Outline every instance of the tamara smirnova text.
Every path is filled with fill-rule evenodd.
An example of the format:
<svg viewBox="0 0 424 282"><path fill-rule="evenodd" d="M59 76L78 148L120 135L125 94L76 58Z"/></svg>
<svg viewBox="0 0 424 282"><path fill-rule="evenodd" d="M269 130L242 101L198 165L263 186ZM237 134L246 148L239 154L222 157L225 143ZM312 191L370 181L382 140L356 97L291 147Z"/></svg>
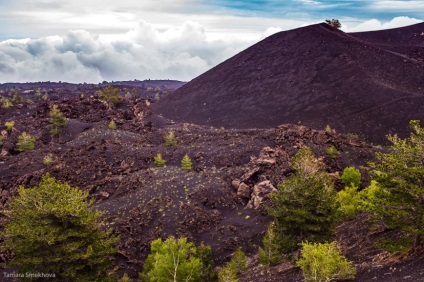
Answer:
<svg viewBox="0 0 424 282"><path fill-rule="evenodd" d="M18 273L14 272L10 273L6 272L3 272L3 277L6 278L54 278L57 276L53 273L44 273L40 272L36 273L28 273L30 272L24 273Z"/></svg>

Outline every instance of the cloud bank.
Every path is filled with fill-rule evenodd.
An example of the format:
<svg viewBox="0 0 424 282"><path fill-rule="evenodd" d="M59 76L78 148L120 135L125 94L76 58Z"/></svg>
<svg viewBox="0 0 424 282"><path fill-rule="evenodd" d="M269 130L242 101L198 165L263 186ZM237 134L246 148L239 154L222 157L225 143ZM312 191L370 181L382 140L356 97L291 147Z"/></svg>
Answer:
<svg viewBox="0 0 424 282"><path fill-rule="evenodd" d="M76 82L88 82L97 83L102 81L142 79L173 79L188 81L220 63L261 39L274 33L285 30L281 27L270 27L258 34L256 39L231 36L211 37L202 25L193 21L188 21L178 27L160 28L141 20L136 27L114 38L102 35L96 35L84 30L73 30L62 36L52 36L35 39L8 40L0 42L0 82L59 81ZM398 27L421 22L420 20L406 17L399 17L384 23L377 20L369 20L352 27L344 26L345 31L359 31Z"/></svg>
<svg viewBox="0 0 424 282"><path fill-rule="evenodd" d="M70 31L63 37L55 36L36 39L14 40L7 40L0 43L0 82L53 81L84 82L100 82L104 80L155 79L176 79L185 81L189 80L219 63L246 47L253 42L238 39L230 40L208 40L204 28L197 22L187 22L179 27L160 30L147 22L141 21L137 27L120 36L119 40L101 36L96 36L84 30L76 30Z"/></svg>

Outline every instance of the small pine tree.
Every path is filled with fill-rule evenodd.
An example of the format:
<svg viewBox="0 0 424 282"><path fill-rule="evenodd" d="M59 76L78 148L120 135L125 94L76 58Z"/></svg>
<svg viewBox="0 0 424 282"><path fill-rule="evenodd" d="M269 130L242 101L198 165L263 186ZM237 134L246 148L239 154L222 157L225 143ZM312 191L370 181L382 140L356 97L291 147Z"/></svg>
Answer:
<svg viewBox="0 0 424 282"><path fill-rule="evenodd" d="M334 145L330 145L329 147L328 145L326 152L327 156L333 159L338 158L336 157L340 154L336 147Z"/></svg>
<svg viewBox="0 0 424 282"><path fill-rule="evenodd" d="M267 230L263 239L263 248L259 247L258 253L260 260L261 264L265 266L266 267L279 263L281 259L279 242L278 244L276 233L274 229L275 229L274 223L273 222L268 225L268 226Z"/></svg>
<svg viewBox="0 0 424 282"><path fill-rule="evenodd" d="M308 147L302 147L292 159L292 167L297 173L287 178L286 181L278 186L278 192L271 193L271 204L268 208L268 213L274 218L277 240L283 253L289 253L298 249L300 243L306 240L316 242L326 241L334 235L337 213L336 193L334 189L332 180L312 152Z"/></svg>
<svg viewBox="0 0 424 282"><path fill-rule="evenodd" d="M108 128L112 130L116 130L117 128L116 122L112 119L109 124L108 127Z"/></svg>
<svg viewBox="0 0 424 282"><path fill-rule="evenodd" d="M247 269L247 261L245 253L243 252L241 248L238 248L237 250L232 256L231 260L219 271L218 276L218 281L221 282L238 282L239 280L236 276L241 273Z"/></svg>
<svg viewBox="0 0 424 282"><path fill-rule="evenodd" d="M302 269L303 276L307 282L312 281L321 282L338 280L353 279L355 278L356 270L352 264L342 255L340 247L335 242L329 243L318 244L303 242L301 252L301 258L297 261L296 265Z"/></svg>
<svg viewBox="0 0 424 282"><path fill-rule="evenodd" d="M402 239L412 236L412 247L417 248L423 244L424 232L424 128L420 127L420 122L417 120L411 120L410 125L412 132L409 138L402 139L395 135L389 135L387 138L392 144L388 153L378 152L376 154L377 163L368 163L373 170L370 177L379 184L372 189L368 188L360 192L367 194L366 201L368 204L366 209L376 221L384 223L386 227L401 230L406 236Z"/></svg>
<svg viewBox="0 0 424 282"><path fill-rule="evenodd" d="M177 145L177 141L176 140L174 131L169 131L164 137L165 143L167 147L175 147Z"/></svg>
<svg viewBox="0 0 424 282"><path fill-rule="evenodd" d="M200 279L201 277L201 281L209 282L213 282L217 281L218 278L217 273L214 269L214 262L212 256L212 251L210 246L207 246L202 243L197 248L196 257L200 259L203 265L201 274Z"/></svg>
<svg viewBox="0 0 424 282"><path fill-rule="evenodd" d="M28 188L21 186L18 190L18 194L9 205L9 210L4 212L10 218L0 235L5 239L3 249L11 249L16 256L10 261L10 266L16 266L21 273L54 273L56 277L51 281L108 281L112 280L107 271L110 264L110 256L116 251L113 246L119 239L111 234L112 230L104 230L100 228L106 224L100 218L101 212L92 210L93 200L87 201L88 193L70 185L65 182L61 182L47 174L42 179L38 187Z"/></svg>
<svg viewBox="0 0 424 282"><path fill-rule="evenodd" d="M331 127L327 124L325 128L325 132L330 133L332 133L332 131Z"/></svg>
<svg viewBox="0 0 424 282"><path fill-rule="evenodd" d="M18 137L18 141L16 144L18 151L22 152L24 151L33 150L35 147L35 137L34 137L30 135L25 132L24 132L19 136Z"/></svg>
<svg viewBox="0 0 424 282"><path fill-rule="evenodd" d="M161 167L165 166L166 162L162 157L162 156L159 152L154 158L154 166L157 167Z"/></svg>
<svg viewBox="0 0 424 282"><path fill-rule="evenodd" d="M4 124L6 128L7 131L12 131L15 124L15 122L13 121L7 121L9 122L5 122L5 124Z"/></svg>
<svg viewBox="0 0 424 282"><path fill-rule="evenodd" d="M110 85L107 86L101 90L98 90L96 93L99 97L102 100L108 103L111 107L115 106L123 101L123 99L119 89Z"/></svg>
<svg viewBox="0 0 424 282"><path fill-rule="evenodd" d="M67 124L67 120L64 116L60 109L59 109L57 105L53 105L53 107L50 111L49 113L50 121L51 126L52 124L51 134L54 135L58 135L63 129L66 125Z"/></svg>
<svg viewBox="0 0 424 282"><path fill-rule="evenodd" d="M190 157L186 154L181 161L181 167L183 170L190 171L192 170L192 163Z"/></svg>

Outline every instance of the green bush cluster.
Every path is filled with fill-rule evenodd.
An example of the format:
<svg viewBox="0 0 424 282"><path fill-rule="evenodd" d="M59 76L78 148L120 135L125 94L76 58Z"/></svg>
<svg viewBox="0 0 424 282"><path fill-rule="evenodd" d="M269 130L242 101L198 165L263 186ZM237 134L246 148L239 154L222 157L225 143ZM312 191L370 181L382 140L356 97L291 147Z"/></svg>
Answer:
<svg viewBox="0 0 424 282"><path fill-rule="evenodd" d="M302 242L301 257L297 262L296 265L301 268L305 281L323 282L330 281L351 279L355 279L356 270L354 266L343 256L340 248L335 242L327 243L316 243Z"/></svg>
<svg viewBox="0 0 424 282"><path fill-rule="evenodd" d="M151 253L147 258L143 267L143 271L139 273L139 277L143 282L158 281L185 281L189 282L200 281L208 281L209 277L214 277L213 272L213 263L211 255L211 248L203 245L196 247L193 243L188 242L187 238L181 238L177 239L172 236L164 241L161 239L154 240L151 244Z"/></svg>

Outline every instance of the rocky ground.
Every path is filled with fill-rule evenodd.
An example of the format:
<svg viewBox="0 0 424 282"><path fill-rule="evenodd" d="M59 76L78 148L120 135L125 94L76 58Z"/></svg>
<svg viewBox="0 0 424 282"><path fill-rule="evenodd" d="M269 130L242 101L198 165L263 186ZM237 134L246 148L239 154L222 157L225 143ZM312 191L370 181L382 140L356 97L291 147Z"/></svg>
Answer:
<svg viewBox="0 0 424 282"><path fill-rule="evenodd" d="M97 98L94 92L82 96L78 94L27 103L16 103L10 108L0 108L1 134L4 138L0 156L0 205L3 210L15 194L19 186L31 187L37 185L42 175L48 172L53 176L89 192L94 199L96 209L102 210L114 231L122 237L114 263L119 266L117 271L121 276L125 271L135 278L149 252L149 242L159 237L165 238L170 235L185 236L197 243L203 242L212 247L215 262L219 267L240 245L249 256L249 270L241 276L241 281L302 281L300 270L287 263L266 269L259 265L256 254L269 219L264 209L269 194L290 173L290 158L302 146L308 145L324 163L328 172L334 176L336 189L343 188L336 175L347 166L354 165L364 171L366 163L379 148L367 144L354 136L341 135L332 130L314 130L301 125L286 124L270 129L229 129L172 122L152 111L153 101L129 96L122 104L112 108ZM361 215L352 220L341 223L338 228L337 239L348 257L353 260L358 269L357 281L424 281L424 268L423 251L406 258L386 254L373 247L373 238L378 235L368 230L365 216ZM63 132L56 137L51 137L48 113L55 103L69 120ZM36 137L35 150L18 152L15 145L18 136L24 131ZM194 171L188 172L181 170L180 161L186 153L191 157ZM163 136L171 130L175 132L177 147L166 147ZM160 152L166 161L166 166L161 168L153 167L153 157ZM3 123L15 120L14 129L10 132L4 130ZM329 156L326 152L330 145L337 147L337 156ZM3 263L10 259L10 253L4 251L0 256ZM50 156L54 162L48 165L43 164L44 156ZM108 124L112 119L116 121L117 130L109 129ZM4 222L5 216L0 216L0 223ZM368 178L364 176L363 182L367 184Z"/></svg>

